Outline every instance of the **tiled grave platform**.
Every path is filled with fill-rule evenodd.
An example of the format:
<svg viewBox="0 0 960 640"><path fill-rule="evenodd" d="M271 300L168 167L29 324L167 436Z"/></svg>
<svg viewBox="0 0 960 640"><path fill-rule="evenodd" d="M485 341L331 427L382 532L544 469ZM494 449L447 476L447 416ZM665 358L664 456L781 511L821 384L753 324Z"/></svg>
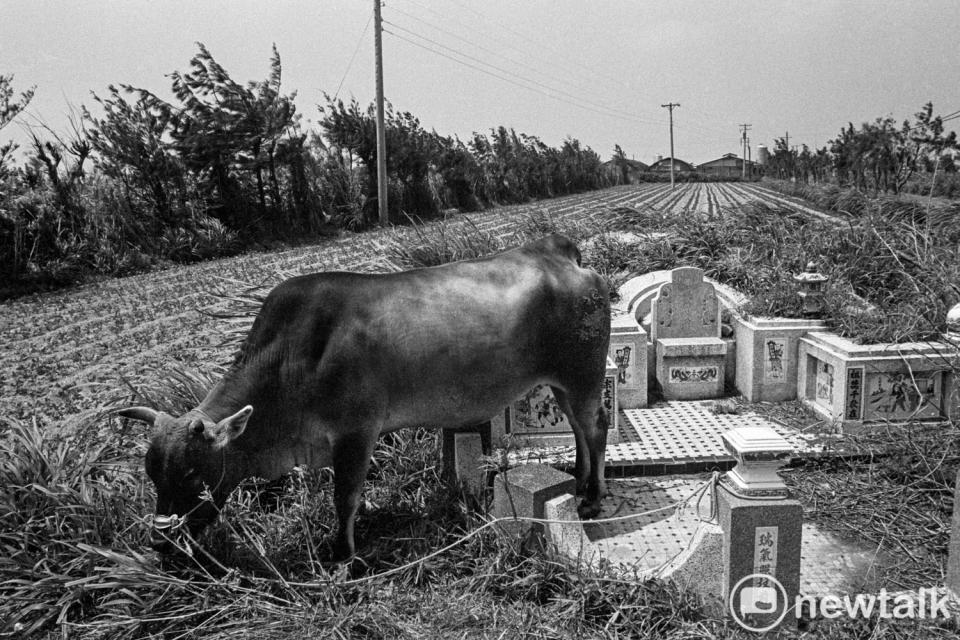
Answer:
<svg viewBox="0 0 960 640"><path fill-rule="evenodd" d="M740 427L769 426L795 446L797 456L810 455L821 451L817 439L790 427L774 423L754 413L726 414L714 412L715 401L677 401L663 402L649 407L620 411L620 443L606 446L606 463L611 476L660 475L667 473L696 473L716 469L726 470L732 466L733 459L723 446L720 436L723 432ZM517 463L540 462L562 467L573 466L575 459L575 448L571 447L527 448L511 453L511 460Z"/></svg>
<svg viewBox="0 0 960 640"><path fill-rule="evenodd" d="M692 501L679 511L672 509L612 523L584 523L584 530L604 558L616 565L643 573L654 572L686 549L699 527L712 516L712 491L705 491L699 501ZM870 583L876 567L875 553L871 548L844 541L808 522L803 527L801 559L801 593L807 595L843 594L857 592ZM687 498L711 478L709 473L695 476L671 476L613 479L608 480L609 496L605 499L599 519L644 512L672 505Z"/></svg>

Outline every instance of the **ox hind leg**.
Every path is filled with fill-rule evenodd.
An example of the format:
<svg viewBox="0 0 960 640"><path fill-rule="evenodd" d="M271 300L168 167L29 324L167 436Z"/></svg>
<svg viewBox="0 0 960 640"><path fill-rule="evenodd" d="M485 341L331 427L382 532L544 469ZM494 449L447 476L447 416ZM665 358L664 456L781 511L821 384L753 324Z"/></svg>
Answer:
<svg viewBox="0 0 960 640"><path fill-rule="evenodd" d="M333 552L335 561L346 561L353 557L355 552L354 526L364 483L376 442L377 429L361 429L338 437L333 444L334 494L334 504L338 520L338 529Z"/></svg>
<svg viewBox="0 0 960 640"><path fill-rule="evenodd" d="M561 408L567 416L573 429L576 441L576 464L575 473L578 493L582 493L584 498L577 510L582 520L596 517L601 509L601 500L607 494L604 475L605 451L609 421L606 410L601 403L601 393L599 389L582 392L567 392L557 387L552 388Z"/></svg>

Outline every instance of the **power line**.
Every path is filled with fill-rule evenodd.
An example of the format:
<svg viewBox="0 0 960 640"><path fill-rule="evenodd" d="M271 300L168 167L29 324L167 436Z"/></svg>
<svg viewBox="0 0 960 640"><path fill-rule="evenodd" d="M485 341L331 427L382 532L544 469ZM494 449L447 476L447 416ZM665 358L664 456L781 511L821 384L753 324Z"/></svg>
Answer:
<svg viewBox="0 0 960 640"><path fill-rule="evenodd" d="M501 34L478 25L474 21L468 24L458 20L449 12L443 13L416 0L406 0L406 2L417 6L445 20L451 20L460 26L473 32L482 30L485 38L500 43L525 57L534 59L549 66L557 63L556 57L550 58L539 57L544 53L543 49L551 49L561 55L569 57L569 53L547 44L535 44L536 39L528 34L524 34L508 26L487 17L470 7L461 3L455 3L478 16L489 24L503 31L507 31L519 37L522 42L526 42L530 48L526 49L517 46L514 40L505 39ZM592 85L601 86L597 79L601 76L616 84L610 86L620 86L623 82L621 78L617 78L583 65L580 61L574 58L568 58L572 65L578 66L585 70L588 75L584 76ZM534 69L539 73L544 73L538 69ZM462 36L455 36L467 41ZM604 84L605 89L610 88ZM531 51L537 52L531 55ZM531 41L535 43L530 46Z"/></svg>
<svg viewBox="0 0 960 640"><path fill-rule="evenodd" d="M598 73L598 71L585 65L580 61L575 58L569 56L569 52L563 50L543 40L539 40L539 44L542 48L546 48L552 50L556 54L566 57L571 62L593 76L601 75L615 82L620 82L622 79L615 78L605 73ZM450 0L455 4L473 13L482 19L493 25L505 30L523 39L537 41L535 37L518 31L507 25L486 16L470 6L458 0Z"/></svg>
<svg viewBox="0 0 960 640"><path fill-rule="evenodd" d="M386 33L431 52L477 70L483 71L489 75L538 92L549 97L590 110L603 115L621 118L644 124L654 124L659 125L663 123L646 121L631 114L607 107L554 87L512 72L508 70L442 44L389 21L383 21L392 27L403 31L413 36L458 56L468 59L495 70L498 74L462 61L409 39L385 28ZM563 100L552 94L557 94L575 100L575 103ZM534 85L552 93L546 93L528 85ZM592 108L583 106L589 104Z"/></svg>
<svg viewBox="0 0 960 640"><path fill-rule="evenodd" d="M357 44L341 80L334 95L334 100L336 100L344 82L350 70L362 44L367 31L373 18L373 10L371 13L357 43Z"/></svg>
<svg viewBox="0 0 960 640"><path fill-rule="evenodd" d="M568 84L569 88L575 89L584 93L590 93L582 87L569 84L569 78L552 74L521 60L507 56L500 52L483 45L426 20L392 6L390 10L447 35L460 42L470 45L495 56L500 59L525 68L559 82ZM651 124L660 124L651 120ZM398 26L394 23L389 23Z"/></svg>
<svg viewBox="0 0 960 640"><path fill-rule="evenodd" d="M619 114L600 111L580 103L569 101L547 92L508 77L500 75L489 70L450 56L442 52L419 43L404 37L385 28L384 32L400 40L429 52L433 53L449 60L522 88L538 93L552 99L601 115L608 117L614 117L626 120L625 116Z"/></svg>

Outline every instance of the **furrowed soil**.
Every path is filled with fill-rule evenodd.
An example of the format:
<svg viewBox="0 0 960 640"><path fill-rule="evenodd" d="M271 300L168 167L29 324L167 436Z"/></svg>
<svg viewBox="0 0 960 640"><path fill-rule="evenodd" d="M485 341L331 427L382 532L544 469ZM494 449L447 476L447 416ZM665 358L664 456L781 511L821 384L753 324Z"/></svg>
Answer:
<svg viewBox="0 0 960 640"><path fill-rule="evenodd" d="M233 357L232 348L223 345L231 323L214 315L231 307L230 297L255 285L274 283L294 274L334 270L373 272L396 270L385 255L384 246L393 238L412 237L412 229L402 228L346 235L310 246L270 253L256 253L85 285L74 289L36 295L0 304L0 416L26 421L35 420L44 428L68 429L75 420L88 420L110 402L137 400L135 390L147 374L187 368L202 371L214 364L226 365ZM755 200L819 216L823 215L756 184L722 183L682 184L672 191L668 184L630 185L522 205L497 208L448 220L451 233L470 225L508 241L532 213L545 212L557 223L593 221L599 224L614 219L623 207L677 217L694 210L709 213Z"/></svg>

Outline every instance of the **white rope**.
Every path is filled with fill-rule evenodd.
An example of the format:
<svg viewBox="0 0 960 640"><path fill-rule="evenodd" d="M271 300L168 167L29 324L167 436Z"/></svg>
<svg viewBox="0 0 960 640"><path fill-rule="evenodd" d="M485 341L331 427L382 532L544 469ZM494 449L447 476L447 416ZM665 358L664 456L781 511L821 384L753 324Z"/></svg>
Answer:
<svg viewBox="0 0 960 640"><path fill-rule="evenodd" d="M714 472L711 478L701 484L685 498L671 504L642 512L585 521L581 520L549 519L524 516L515 516L494 518L449 544L416 560L380 573L335 583L342 586L353 586L373 581L408 570L463 544L491 526L504 522L528 522L540 524L601 524L619 522L643 517L674 509L679 513L680 508L690 503L694 498L698 498L697 504L698 516L700 502L708 490L713 489L714 493L710 498L715 512L715 495L716 485L720 476L719 472ZM321 582L293 582L283 581L286 587L314 587L333 584L333 579ZM160 531L166 538L169 531L178 529L185 523L185 519L175 520L169 526Z"/></svg>
<svg viewBox="0 0 960 640"><path fill-rule="evenodd" d="M336 583L343 586L350 586L365 583L408 570L460 545L477 535L484 530L500 522L516 522L521 521L542 524L599 524L623 521L643 517L672 509L678 509L682 506L687 504L695 497L700 496L716 484L720 474L715 472L711 478L700 485L687 497L672 504L643 512L586 521L580 520L571 520L549 519L521 516L502 517L491 520L446 546L427 555L404 565L373 575ZM317 586L318 583L298 583L290 582L289 585L303 587Z"/></svg>

